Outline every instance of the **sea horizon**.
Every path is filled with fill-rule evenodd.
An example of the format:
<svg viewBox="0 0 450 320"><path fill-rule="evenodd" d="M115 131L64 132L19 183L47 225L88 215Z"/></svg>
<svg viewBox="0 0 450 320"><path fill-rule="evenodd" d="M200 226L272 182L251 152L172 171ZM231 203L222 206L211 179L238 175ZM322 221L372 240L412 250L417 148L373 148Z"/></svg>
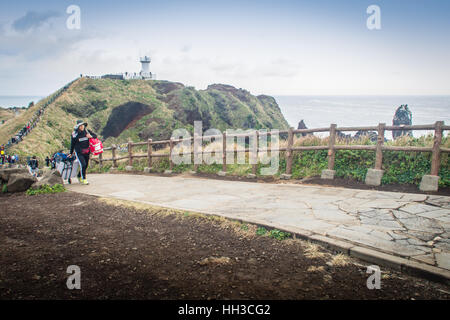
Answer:
<svg viewBox="0 0 450 320"><path fill-rule="evenodd" d="M32 102L36 103L40 100L46 96L34 95L0 95L0 107L7 109L7 108L11 108L15 107L19 108L28 106L30 102Z"/></svg>

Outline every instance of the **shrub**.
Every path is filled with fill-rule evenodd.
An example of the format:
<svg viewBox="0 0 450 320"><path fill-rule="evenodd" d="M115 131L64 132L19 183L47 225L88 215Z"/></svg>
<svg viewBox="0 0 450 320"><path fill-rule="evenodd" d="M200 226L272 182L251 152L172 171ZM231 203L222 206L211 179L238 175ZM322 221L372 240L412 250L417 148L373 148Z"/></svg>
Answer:
<svg viewBox="0 0 450 320"><path fill-rule="evenodd" d="M267 230L263 227L258 227L256 231L256 235L261 236L265 235L267 232Z"/></svg>
<svg viewBox="0 0 450 320"><path fill-rule="evenodd" d="M63 185L59 184L55 184L54 186L45 185L37 189L33 189L31 188L26 191L26 194L29 195L45 194L49 194L67 191Z"/></svg>
<svg viewBox="0 0 450 320"><path fill-rule="evenodd" d="M277 229L274 229L270 231L268 236L275 239L280 240L284 240L291 237L291 234L286 232L281 231Z"/></svg>

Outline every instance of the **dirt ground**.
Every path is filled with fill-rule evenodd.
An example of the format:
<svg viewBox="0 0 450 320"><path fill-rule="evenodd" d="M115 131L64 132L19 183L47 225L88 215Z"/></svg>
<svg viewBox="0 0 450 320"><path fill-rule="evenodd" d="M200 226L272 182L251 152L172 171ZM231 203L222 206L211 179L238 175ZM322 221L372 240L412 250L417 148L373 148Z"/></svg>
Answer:
<svg viewBox="0 0 450 320"><path fill-rule="evenodd" d="M366 285L368 264L327 250L305 241L290 239L283 241L255 234L256 226L244 225L219 218L114 200L106 200L91 196L69 192L31 196L23 194L0 195L0 299L229 299L450 299L450 287L382 268L381 290L369 290ZM67 275L66 270L69 265L78 265L81 270L81 290L69 290L66 286Z"/></svg>

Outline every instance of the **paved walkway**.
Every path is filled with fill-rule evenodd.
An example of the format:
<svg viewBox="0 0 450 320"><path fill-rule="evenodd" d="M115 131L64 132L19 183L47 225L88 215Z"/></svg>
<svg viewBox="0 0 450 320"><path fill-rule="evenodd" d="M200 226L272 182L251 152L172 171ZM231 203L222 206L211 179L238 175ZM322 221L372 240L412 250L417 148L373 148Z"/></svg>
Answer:
<svg viewBox="0 0 450 320"><path fill-rule="evenodd" d="M87 186L80 185L76 183L68 186L69 190L96 195L138 201L166 207L219 215L250 222L271 226L316 239L334 239L344 247L348 246L349 250L354 246L372 249L430 266L435 266L447 274L450 269L450 197L398 193L288 184L272 184L228 181L176 176L172 177L114 174L90 174L89 179L91 184Z"/></svg>

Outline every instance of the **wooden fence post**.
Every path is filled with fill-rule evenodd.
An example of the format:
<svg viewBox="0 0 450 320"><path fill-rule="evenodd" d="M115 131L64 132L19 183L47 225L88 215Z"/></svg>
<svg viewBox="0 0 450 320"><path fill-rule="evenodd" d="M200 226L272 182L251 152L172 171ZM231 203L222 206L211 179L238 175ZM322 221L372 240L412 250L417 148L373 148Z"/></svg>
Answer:
<svg viewBox="0 0 450 320"><path fill-rule="evenodd" d="M222 159L222 171L225 172L226 172L227 168L226 157L227 153L226 144L226 131L224 131L222 135L223 142Z"/></svg>
<svg viewBox="0 0 450 320"><path fill-rule="evenodd" d="M328 154L328 170L334 170L335 158L335 150L334 145L335 147L336 133L336 129L337 125L335 124L331 124L330 127L329 147Z"/></svg>
<svg viewBox="0 0 450 320"><path fill-rule="evenodd" d="M112 155L113 167L117 168L116 155L116 147L117 149L116 145L112 145Z"/></svg>
<svg viewBox="0 0 450 320"><path fill-rule="evenodd" d="M173 138L171 138L170 140L169 147L170 145L169 161L170 166L169 170L172 171L173 167L172 156L173 147L174 143L173 142Z"/></svg>
<svg viewBox="0 0 450 320"><path fill-rule="evenodd" d="M382 169L382 157L383 159L382 148L384 143L385 135L385 123L379 123L378 128L378 132L376 150L375 169L380 170Z"/></svg>
<svg viewBox="0 0 450 320"><path fill-rule="evenodd" d="M442 134L443 132L442 127L444 123L443 121L437 121L435 124L435 130L433 146L432 155L431 171L431 175L438 176L440 167L440 146L442 139Z"/></svg>
<svg viewBox="0 0 450 320"><path fill-rule="evenodd" d="M292 172L293 152L292 153L293 141L293 129L294 128L290 127L288 133L288 140L287 151L286 158L287 156L286 163L286 174L291 176Z"/></svg>
<svg viewBox="0 0 450 320"><path fill-rule="evenodd" d="M255 143L256 154L253 155L255 163L252 166L252 174L256 175L257 171L258 157L259 139L259 131L255 131L254 135Z"/></svg>
<svg viewBox="0 0 450 320"><path fill-rule="evenodd" d="M152 166L152 139L148 139L147 146L148 144L148 168L151 168Z"/></svg>
<svg viewBox="0 0 450 320"><path fill-rule="evenodd" d="M100 153L99 156L99 167L102 168L103 167L102 158L102 153Z"/></svg>
<svg viewBox="0 0 450 320"><path fill-rule="evenodd" d="M132 150L132 142L133 141L129 140L128 145L129 162L129 166L132 166L133 165Z"/></svg>

